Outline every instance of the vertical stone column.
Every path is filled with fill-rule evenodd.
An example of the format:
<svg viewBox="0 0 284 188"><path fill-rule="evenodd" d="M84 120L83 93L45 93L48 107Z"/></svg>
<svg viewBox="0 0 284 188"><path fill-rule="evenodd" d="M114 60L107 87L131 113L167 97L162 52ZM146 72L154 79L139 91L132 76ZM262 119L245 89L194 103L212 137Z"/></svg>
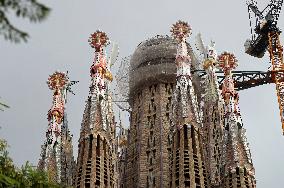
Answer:
<svg viewBox="0 0 284 188"><path fill-rule="evenodd" d="M49 180L55 183L58 183L64 186L72 186L72 180L74 164L73 155L72 138L69 132L66 111L65 113L66 99L66 90L69 89L70 83L68 76L64 72L56 72L49 77L47 83L49 87L53 92L53 99L52 106L48 113L48 128L46 134L46 140L42 148L41 159L40 159L38 168L47 172Z"/></svg>
<svg viewBox="0 0 284 188"><path fill-rule="evenodd" d="M114 146L115 142L114 136L115 132L114 116L113 115L111 94L108 89L109 82L112 81L112 75L109 69L109 63L106 59L103 48L108 44L108 38L104 32L100 31L97 31L92 34L89 40L90 45L95 49L95 56L94 61L90 69L91 77L91 82L89 95L83 117L79 142L79 146L77 170L75 178L75 187L86 188L90 188L94 187L97 188L114 187L117 178L114 174L115 154L115 150Z"/></svg>
<svg viewBox="0 0 284 188"><path fill-rule="evenodd" d="M197 187L202 188L208 187L208 181L204 161L202 140L200 135L201 121L199 107L193 86L191 78L190 66L191 60L190 56L188 54L186 42L186 38L192 30L186 22L178 21L172 28L172 33L174 37L178 42L176 58L177 73L176 78L177 84L174 92L173 109L172 148L171 179L171 183L170 187L176 188L177 187L186 187L193 188Z"/></svg>
<svg viewBox="0 0 284 188"><path fill-rule="evenodd" d="M223 120L223 100L220 92L216 74L215 73L215 67L217 64L217 53L213 46L211 45L206 48L205 60L203 62L203 67L207 75L205 79L205 89L203 111L203 123L202 132L203 136L204 152L205 158L207 162L206 167L209 173L208 176L212 187L220 187L222 182L221 181L222 156L223 138L223 129L224 125Z"/></svg>
<svg viewBox="0 0 284 188"><path fill-rule="evenodd" d="M234 82L231 71L237 67L238 62L234 55L228 52L224 52L218 57L219 67L223 69L225 76L225 78L222 89L222 95L225 103L224 108L224 118L225 128L224 132L223 159L223 167L224 171L223 178L223 187L228 188L235 188L239 187L246 188L254 188L255 186L254 168L252 163L251 156L246 139L245 132L242 121L240 111L238 105L239 98L238 94L235 90L234 86Z"/></svg>

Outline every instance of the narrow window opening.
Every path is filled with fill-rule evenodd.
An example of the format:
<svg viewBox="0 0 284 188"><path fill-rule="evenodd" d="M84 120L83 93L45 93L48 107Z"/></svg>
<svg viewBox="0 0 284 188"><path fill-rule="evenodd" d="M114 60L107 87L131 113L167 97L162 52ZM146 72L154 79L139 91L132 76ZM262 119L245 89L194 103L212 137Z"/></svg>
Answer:
<svg viewBox="0 0 284 188"><path fill-rule="evenodd" d="M178 149L180 146L180 132L181 131L177 130L177 143L176 144Z"/></svg>
<svg viewBox="0 0 284 188"><path fill-rule="evenodd" d="M92 156L92 152L93 140L93 135L91 134L89 138L89 145L88 158L89 160Z"/></svg>
<svg viewBox="0 0 284 188"><path fill-rule="evenodd" d="M100 156L100 135L98 135L97 138L97 142L96 151L96 155L99 156Z"/></svg>
<svg viewBox="0 0 284 188"><path fill-rule="evenodd" d="M187 125L182 126L184 127L184 148L187 149L188 149L188 134Z"/></svg>

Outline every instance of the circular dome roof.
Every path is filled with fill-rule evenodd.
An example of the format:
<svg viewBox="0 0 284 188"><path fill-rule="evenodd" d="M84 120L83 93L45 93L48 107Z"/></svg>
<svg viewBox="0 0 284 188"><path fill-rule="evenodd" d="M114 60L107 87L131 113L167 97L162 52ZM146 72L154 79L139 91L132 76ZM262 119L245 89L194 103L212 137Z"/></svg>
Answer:
<svg viewBox="0 0 284 188"><path fill-rule="evenodd" d="M177 42L172 38L168 36L157 36L155 37L140 43L137 47L131 58L130 62L129 73L129 83L130 95L139 88L143 85L148 84L146 85L152 84L163 81L167 80L167 82L171 82L175 80L176 67L175 63L175 59L177 48Z"/></svg>
<svg viewBox="0 0 284 188"><path fill-rule="evenodd" d="M131 69L133 70L142 66L150 65L156 62L155 61L155 60L160 59L170 59L175 58L177 46L177 42L172 38L168 36L163 36L159 35L157 36L152 38L148 40L141 42L137 47L131 58L130 65Z"/></svg>

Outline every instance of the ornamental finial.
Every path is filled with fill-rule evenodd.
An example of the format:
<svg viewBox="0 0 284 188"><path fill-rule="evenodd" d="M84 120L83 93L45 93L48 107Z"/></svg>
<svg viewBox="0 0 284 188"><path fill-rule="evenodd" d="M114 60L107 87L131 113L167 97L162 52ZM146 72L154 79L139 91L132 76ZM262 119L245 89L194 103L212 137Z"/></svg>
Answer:
<svg viewBox="0 0 284 188"><path fill-rule="evenodd" d="M234 96L236 100L238 99L237 95L238 95L236 91L235 90L234 81L231 74L232 69L234 69L236 68L238 64L238 60L236 58L234 54L227 52L223 52L222 54L218 56L218 67L222 69L224 73L225 77L225 79L222 88L222 95L223 95L225 100L225 104L228 104L231 96Z"/></svg>
<svg viewBox="0 0 284 188"><path fill-rule="evenodd" d="M109 43L109 39L105 32L97 30L97 31L92 34L91 33L91 37L90 35L88 42L93 49L94 47L97 52L101 51L102 47L104 47L108 45Z"/></svg>
<svg viewBox="0 0 284 188"><path fill-rule="evenodd" d="M57 72L57 71L51 75L50 76L48 79L47 83L50 89L52 90L63 89L67 83L68 81L67 75L66 74L62 72Z"/></svg>
<svg viewBox="0 0 284 188"><path fill-rule="evenodd" d="M219 64L218 66L224 70L225 74L226 74L227 71L232 71L230 70L235 69L238 65L238 61L234 54L227 52L223 52L222 54L218 56L218 60Z"/></svg>
<svg viewBox="0 0 284 188"><path fill-rule="evenodd" d="M89 39L89 43L93 49L94 47L97 53L95 56L95 59L92 66L91 67L91 76L94 77L98 76L102 79L106 78L107 80L112 81L113 79L113 77L109 69L108 62L108 61L105 56L103 50L102 52L102 47L104 47L108 45L109 43L109 39L105 32L103 32L98 30L92 34L91 35ZM104 88L104 84L100 83L99 82L100 87Z"/></svg>
<svg viewBox="0 0 284 188"><path fill-rule="evenodd" d="M179 41L180 42L184 41L186 37L188 37L191 33L191 28L188 23L180 20L179 21L172 25L171 32L173 37Z"/></svg>

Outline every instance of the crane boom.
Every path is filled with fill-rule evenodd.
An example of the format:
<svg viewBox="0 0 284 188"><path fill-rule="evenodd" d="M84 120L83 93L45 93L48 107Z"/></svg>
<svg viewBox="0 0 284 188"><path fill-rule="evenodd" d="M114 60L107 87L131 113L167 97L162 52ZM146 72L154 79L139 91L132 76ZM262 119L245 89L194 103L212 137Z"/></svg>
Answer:
<svg viewBox="0 0 284 188"><path fill-rule="evenodd" d="M267 6L270 6L270 10L268 14L266 15L266 19L269 20L273 21L272 22L272 26L273 25L276 27L279 16L283 2L283 0L271 0L271 3Z"/></svg>
<svg viewBox="0 0 284 188"><path fill-rule="evenodd" d="M280 112L280 114L282 126L283 136L284 134L284 81L283 83L284 73L283 52L283 48L280 43L279 32L269 32L268 36L269 42L268 50L269 52L270 58L272 65L272 71L274 72L273 79L276 85L276 89L278 100Z"/></svg>
<svg viewBox="0 0 284 188"><path fill-rule="evenodd" d="M278 100L280 112L280 116L282 125L282 131L284 136L284 84L283 80L284 76L283 50L283 48L280 43L280 39L279 36L281 32L277 26L277 23L283 2L283 0L271 0L267 7L263 11L259 11L257 4L255 0L251 0L251 1L247 3L249 12L249 19L250 17L250 11L254 12L256 17L256 27L254 28L255 34L252 33L252 40L247 40L245 44L246 52L250 55L255 57L262 58L267 49L269 53L272 66L272 77L273 81L276 85L276 89ZM254 37L256 33L257 37ZM263 13L266 12L266 15ZM250 24L251 26L251 19Z"/></svg>
<svg viewBox="0 0 284 188"><path fill-rule="evenodd" d="M259 11L255 3L250 3L249 5L248 3L248 8L254 12L256 16L257 16L261 19L263 19L264 18L261 11Z"/></svg>

